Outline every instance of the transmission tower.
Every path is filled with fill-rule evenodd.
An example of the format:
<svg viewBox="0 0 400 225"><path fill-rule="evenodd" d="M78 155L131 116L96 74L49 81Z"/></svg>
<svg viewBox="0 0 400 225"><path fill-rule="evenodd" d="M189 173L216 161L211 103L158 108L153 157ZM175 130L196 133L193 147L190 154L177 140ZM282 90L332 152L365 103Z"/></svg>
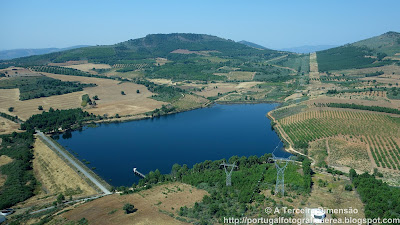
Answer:
<svg viewBox="0 0 400 225"><path fill-rule="evenodd" d="M223 163L219 165L224 167L224 170L226 174L226 186L231 186L231 176L234 169L235 168L239 168L234 164L236 163L232 164L228 164L224 162L225 163Z"/></svg>
<svg viewBox="0 0 400 225"><path fill-rule="evenodd" d="M282 196L284 196L284 173L287 166L289 162L294 162L293 157L294 156L291 156L288 158L275 157L274 152L272 154L273 157L269 158L269 160L273 160L276 168L277 170L277 176L275 190L275 195L279 193L281 193ZM276 150L280 143L277 146L274 151Z"/></svg>

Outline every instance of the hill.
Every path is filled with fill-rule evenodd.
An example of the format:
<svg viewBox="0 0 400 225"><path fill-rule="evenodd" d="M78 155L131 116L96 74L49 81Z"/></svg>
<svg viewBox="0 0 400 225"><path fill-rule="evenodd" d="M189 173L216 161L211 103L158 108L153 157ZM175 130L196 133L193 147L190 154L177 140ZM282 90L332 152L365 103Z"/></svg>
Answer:
<svg viewBox="0 0 400 225"><path fill-rule="evenodd" d="M400 33L394 32L388 32L384 34L364 40L338 47L322 51L317 52L317 58L319 67L319 71L327 71L343 69L377 67L394 63L400 59Z"/></svg>
<svg viewBox="0 0 400 225"><path fill-rule="evenodd" d="M269 49L265 47L254 43L253 42L249 42L244 40L238 42L245 45L246 45L250 47L252 47L258 49Z"/></svg>
<svg viewBox="0 0 400 225"><path fill-rule="evenodd" d="M171 59L182 58L187 58L191 55L216 56L220 56L228 58L245 58L252 57L271 58L281 55L278 51L263 49L263 50L252 48L243 44L214 36L202 34L176 33L170 34L152 34L142 38L130 40L113 45L98 46L88 47L58 52L37 56L26 57L8 61L7 64L26 65L42 65L50 62L57 63L70 61L87 60L94 63L104 63L112 65L119 63L125 64L138 62L136 60L153 59L160 57Z"/></svg>
<svg viewBox="0 0 400 225"><path fill-rule="evenodd" d="M74 49L84 47L88 47L88 45L77 45L79 46L74 46L66 48L50 48L30 49L16 49L6 50L0 51L0 60L6 60L35 55L40 55L50 53L67 50L72 49Z"/></svg>
<svg viewBox="0 0 400 225"><path fill-rule="evenodd" d="M304 54L310 53L318 51L320 51L332 48L337 47L337 45L306 45L302 46L287 48L283 48L278 50L285 51L287 51L292 52Z"/></svg>

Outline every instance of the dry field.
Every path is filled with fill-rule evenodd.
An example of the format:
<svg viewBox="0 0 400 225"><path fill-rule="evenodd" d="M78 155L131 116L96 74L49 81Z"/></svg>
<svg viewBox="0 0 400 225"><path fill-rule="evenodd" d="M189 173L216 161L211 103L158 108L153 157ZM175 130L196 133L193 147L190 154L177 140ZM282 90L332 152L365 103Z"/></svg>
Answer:
<svg viewBox="0 0 400 225"><path fill-rule="evenodd" d="M0 69L0 73L4 73L7 77L11 77L28 76L36 76L40 75L38 73L25 68L19 67L11 67L4 69Z"/></svg>
<svg viewBox="0 0 400 225"><path fill-rule="evenodd" d="M394 74L395 75L400 75L400 66L392 65L385 65L387 66L369 68L357 69L351 69L345 70L335 71L335 74L343 74L352 76L353 75L364 75L369 73L373 73L377 71L382 71L384 72L384 76L389 75L389 76Z"/></svg>
<svg viewBox="0 0 400 225"><path fill-rule="evenodd" d="M147 79L150 81L156 84L163 85L176 85L176 82L174 82L170 79Z"/></svg>
<svg viewBox="0 0 400 225"><path fill-rule="evenodd" d="M224 76L228 77L228 80L235 81L246 81L253 80L254 76L256 73L257 72L253 72L237 71L232 71L228 73L215 73L215 75Z"/></svg>
<svg viewBox="0 0 400 225"><path fill-rule="evenodd" d="M369 153L367 145L365 142L361 142L360 139L352 136L338 136L340 137L330 138L327 140L328 158L328 164L334 167L348 167L347 171L351 168L357 169L358 171L367 172L373 172L373 164L372 166L373 158L369 158Z"/></svg>
<svg viewBox="0 0 400 225"><path fill-rule="evenodd" d="M220 83L200 84L186 84L181 87L189 87L194 88L192 87L199 88L204 88L203 90L199 92L194 92L197 94L202 96L207 97L217 96L219 92L220 93L223 94L229 92L236 91L240 92L241 91L245 91L249 90L256 85L261 83L263 82L242 82L240 83Z"/></svg>
<svg viewBox="0 0 400 225"><path fill-rule="evenodd" d="M331 175L320 174L316 173L312 179L314 184L309 198L304 207L313 208L321 207L329 209L349 209L350 207L353 209L357 209L359 213L347 214L335 214L335 218L341 218L344 222L344 217L360 218L364 218L364 207L356 191L353 188L353 191L345 191L344 188L346 184L351 184L350 180L337 180L337 177L335 181ZM318 183L319 178L323 181L327 182L327 187L320 187Z"/></svg>
<svg viewBox="0 0 400 225"><path fill-rule="evenodd" d="M64 66L62 67L72 68L87 72L91 72L93 68L98 69L107 69L111 68L111 66L107 64L101 64L87 63L83 63L85 64L69 65Z"/></svg>
<svg viewBox="0 0 400 225"><path fill-rule="evenodd" d="M46 76L65 81L78 81L84 83L94 83L98 86L86 88L82 91L56 96L47 97L22 101L19 100L19 89L0 89L0 111L19 117L24 120L28 119L31 115L41 113L38 109L39 105L43 106L44 110L48 110L51 106L55 109L64 109L77 108L81 107L81 96L88 93L91 98L97 94L100 100L96 101L98 107L84 109L87 111L99 115L107 114L111 116L118 114L122 116L138 114L150 111L160 107L165 103L148 98L153 95L145 86L127 82L123 83L113 80L96 78L73 76L49 74L46 73ZM8 112L8 107L14 107L14 112ZM121 95L121 91L125 91L126 95ZM139 90L140 94L135 93Z"/></svg>
<svg viewBox="0 0 400 225"><path fill-rule="evenodd" d="M167 58L162 58L158 57L157 59L156 57L156 61L155 65L160 66L161 66L169 62L171 62L166 59Z"/></svg>
<svg viewBox="0 0 400 225"><path fill-rule="evenodd" d="M400 109L400 100L388 100L390 99L385 100L381 98L380 97L380 101L371 101L367 99L358 98L345 98L347 99L342 98L325 96L321 96L317 98L307 101L307 104L312 107L314 103L318 104L319 103L351 103L369 106L375 106L388 107Z"/></svg>
<svg viewBox="0 0 400 225"><path fill-rule="evenodd" d="M116 224L120 225L127 224L146 225L161 224L165 225L186 224L171 217L165 213L173 213L176 217L180 208L184 206L193 207L194 203L202 200L203 196L207 194L206 191L197 189L189 185L178 183L172 183L154 187L148 190L133 194L127 195L110 195L81 205L59 216L58 220L66 222L64 218L75 221L85 218L89 221L89 224ZM125 203L133 204L138 211L126 215L122 209Z"/></svg>
<svg viewBox="0 0 400 225"><path fill-rule="evenodd" d="M304 95L301 93L295 93L285 98L284 101L287 101L297 99L302 97Z"/></svg>
<svg viewBox="0 0 400 225"><path fill-rule="evenodd" d="M1 155L0 158L0 167L9 163L13 161L13 159L5 155ZM0 170L0 187L2 187L7 178L6 175L2 175Z"/></svg>
<svg viewBox="0 0 400 225"><path fill-rule="evenodd" d="M88 62L88 60L81 60L77 61L69 61L62 63L48 63L49 66L68 66L72 65L87 64Z"/></svg>
<svg viewBox="0 0 400 225"><path fill-rule="evenodd" d="M34 154L33 167L36 178L40 181L43 192L48 195L63 193L65 196L69 192L75 192L79 196L87 196L97 194L97 191L90 186L78 173L67 164L52 150L45 144L44 144L40 138L36 138L34 145Z"/></svg>
<svg viewBox="0 0 400 225"><path fill-rule="evenodd" d="M383 75L376 77L368 77L362 78L359 80L366 81L372 81L374 80L378 82L379 83L389 84L393 84L400 83L400 79L396 75L388 76L381 76Z"/></svg>
<svg viewBox="0 0 400 225"><path fill-rule="evenodd" d="M170 53L181 54L195 54L205 56L210 56L209 52L210 53L214 52L218 53L218 51L193 51L185 49L177 49L175 50Z"/></svg>
<svg viewBox="0 0 400 225"><path fill-rule="evenodd" d="M165 103L148 98L153 95L145 86L136 84L129 82L124 82L122 83L118 81L105 79L84 77L60 75L49 75L47 76L65 81L78 81L82 83L94 83L99 86L87 88L82 92L89 94L90 98L98 94L100 100L96 101L98 107L86 109L88 112L100 115L107 114L113 117L115 114L124 115L131 115L138 114L150 111L160 107ZM125 91L125 95L121 95L121 91ZM135 93L138 89L140 93Z"/></svg>
<svg viewBox="0 0 400 225"><path fill-rule="evenodd" d="M4 118L0 117L0 135L4 134L8 134L13 132L17 132L20 127L20 125L19 124Z"/></svg>
<svg viewBox="0 0 400 225"><path fill-rule="evenodd" d="M205 106L206 104L210 102L210 101L202 97L198 96L191 95L189 94L184 94L186 95L182 98L178 100L180 101L174 102L174 104L173 105L179 109L181 109L185 110L197 108L201 106Z"/></svg>

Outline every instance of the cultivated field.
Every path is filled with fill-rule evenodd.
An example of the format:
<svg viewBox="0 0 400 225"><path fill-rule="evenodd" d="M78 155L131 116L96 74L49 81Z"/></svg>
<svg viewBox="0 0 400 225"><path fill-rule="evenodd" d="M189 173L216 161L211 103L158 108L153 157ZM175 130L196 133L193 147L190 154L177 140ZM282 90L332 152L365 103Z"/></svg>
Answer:
<svg viewBox="0 0 400 225"><path fill-rule="evenodd" d="M43 109L47 111L51 106L55 109L64 109L77 108L81 107L82 95L88 94L93 101L93 96L98 95L97 106L93 108L85 108L86 111L99 115L107 114L110 116L115 116L115 114L124 115L133 115L151 111L162 106L165 103L148 98L153 95L145 86L127 82L123 83L114 80L86 77L49 74L46 73L46 76L65 81L78 81L84 83L96 83L96 87L85 88L83 91L60 95L22 101L19 100L19 89L0 89L0 111L19 117L24 120L28 119L31 115L41 113L37 106L43 106ZM8 107L14 107L14 112L8 112ZM124 91L126 95L122 95L120 91ZM141 91L138 95L137 90Z"/></svg>
<svg viewBox="0 0 400 225"><path fill-rule="evenodd" d="M310 141L309 155L315 158L317 165L324 165L325 162L333 166L344 166L350 168L354 168L360 171L371 171L375 167L394 170L399 170L400 162L400 150L396 134L400 133L400 118L382 114L352 110L348 111L344 110L311 110L288 116L278 120L283 129L295 146L306 146ZM326 146L322 146L324 141L326 141ZM324 138L329 138L326 140L320 140ZM327 152L328 157L324 158Z"/></svg>
<svg viewBox="0 0 400 225"><path fill-rule="evenodd" d="M59 216L55 221L59 221L58 224L67 223L65 219L75 221L85 218L89 221L89 224L116 224L120 225L127 224L149 225L158 224L172 225L173 224L189 224L173 218L172 216L176 217L180 208L184 206L193 207L194 203L201 200L207 193L206 191L197 189L187 184L175 183L171 183L154 187L148 190L134 194L126 195L119 195L115 194L98 199L79 206ZM133 204L138 211L126 215L122 209L125 203Z"/></svg>
<svg viewBox="0 0 400 225"><path fill-rule="evenodd" d="M330 138L326 140L327 142L328 159L327 160L329 165L335 167L345 167L357 169L358 171L365 172L372 172L373 168L372 164L373 160L369 156L368 147L362 138L357 138L353 136L340 136L338 137Z"/></svg>

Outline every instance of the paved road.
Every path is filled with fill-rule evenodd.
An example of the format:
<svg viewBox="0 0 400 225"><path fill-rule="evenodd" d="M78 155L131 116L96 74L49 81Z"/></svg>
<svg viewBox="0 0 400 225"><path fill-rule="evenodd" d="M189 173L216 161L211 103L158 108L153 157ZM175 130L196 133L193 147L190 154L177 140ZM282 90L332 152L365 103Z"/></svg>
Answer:
<svg viewBox="0 0 400 225"><path fill-rule="evenodd" d="M78 164L69 156L55 144L54 143L52 140L41 132L37 130L36 129L36 133L43 138L43 140L49 144L56 150L66 159L81 172L91 181L106 195L110 194L112 193L95 178Z"/></svg>

